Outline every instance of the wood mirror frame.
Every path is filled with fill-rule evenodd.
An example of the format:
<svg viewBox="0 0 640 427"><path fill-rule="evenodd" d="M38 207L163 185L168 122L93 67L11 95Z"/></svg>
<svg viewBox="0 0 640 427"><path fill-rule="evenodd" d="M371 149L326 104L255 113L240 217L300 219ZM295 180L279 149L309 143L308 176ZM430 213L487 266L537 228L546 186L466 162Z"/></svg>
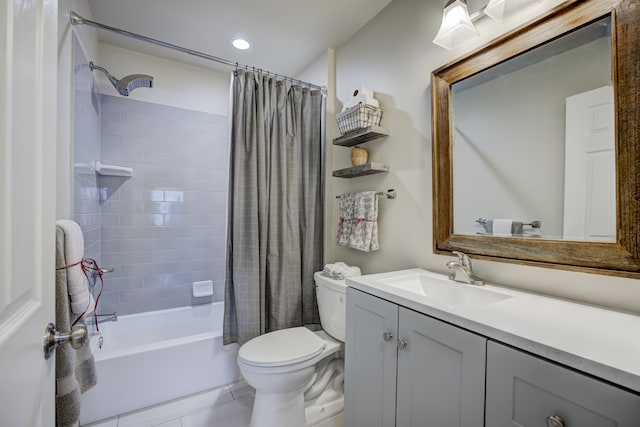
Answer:
<svg viewBox="0 0 640 427"><path fill-rule="evenodd" d="M502 36L473 52L432 72L433 204L434 230L434 253L449 254L452 250L461 251L479 259L523 264L601 274L640 278L640 33L637 26L640 21L640 2L636 0L568 0L536 19ZM453 234L453 126L451 86L457 82L607 15L611 15L612 63L612 82L614 89L615 105L617 218L615 243L586 242L515 237L505 237Z"/></svg>

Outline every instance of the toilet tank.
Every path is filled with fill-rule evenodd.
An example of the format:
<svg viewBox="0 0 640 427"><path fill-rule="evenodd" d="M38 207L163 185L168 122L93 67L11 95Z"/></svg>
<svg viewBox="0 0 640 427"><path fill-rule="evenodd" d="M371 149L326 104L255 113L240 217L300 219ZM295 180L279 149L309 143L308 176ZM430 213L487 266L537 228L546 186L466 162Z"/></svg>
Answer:
<svg viewBox="0 0 640 427"><path fill-rule="evenodd" d="M323 330L336 339L344 342L345 334L346 302L346 280L338 280L322 275L321 272L316 272L314 276L318 306L321 323Z"/></svg>

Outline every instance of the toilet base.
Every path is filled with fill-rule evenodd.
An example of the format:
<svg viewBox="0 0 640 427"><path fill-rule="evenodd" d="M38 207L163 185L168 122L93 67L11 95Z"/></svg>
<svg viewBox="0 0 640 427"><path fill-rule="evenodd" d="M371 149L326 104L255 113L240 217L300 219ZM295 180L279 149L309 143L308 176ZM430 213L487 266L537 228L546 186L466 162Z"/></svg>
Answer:
<svg viewBox="0 0 640 427"><path fill-rule="evenodd" d="M344 396L333 390L327 390L318 399L311 402L305 402L303 396L300 392L287 394L269 394L256 392L251 420L249 427L281 427L285 426L316 427L344 427Z"/></svg>
<svg viewBox="0 0 640 427"><path fill-rule="evenodd" d="M284 393L267 393L256 389L250 427L344 427L344 397L343 381L344 375L344 359L331 357L320 362L317 366L321 375L316 376L315 381L295 391Z"/></svg>
<svg viewBox="0 0 640 427"><path fill-rule="evenodd" d="M295 426L306 426L303 394L299 391L288 393L282 393L272 394L256 391L251 419L249 427L272 427Z"/></svg>

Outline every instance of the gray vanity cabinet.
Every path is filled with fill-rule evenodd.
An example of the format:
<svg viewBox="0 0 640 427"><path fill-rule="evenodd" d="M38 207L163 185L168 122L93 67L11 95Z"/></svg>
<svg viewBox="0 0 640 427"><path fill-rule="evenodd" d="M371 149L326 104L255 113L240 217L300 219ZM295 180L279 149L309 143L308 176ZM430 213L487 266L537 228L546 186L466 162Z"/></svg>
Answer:
<svg viewBox="0 0 640 427"><path fill-rule="evenodd" d="M382 299L374 297L351 288L347 288L346 328L345 347L345 427L391 427L395 425L396 403L396 376L397 354L396 340L398 327L398 306Z"/></svg>
<svg viewBox="0 0 640 427"><path fill-rule="evenodd" d="M486 339L474 334L432 318L354 289L347 288L347 330L346 334L345 427L455 427L483 427L485 372Z"/></svg>
<svg viewBox="0 0 640 427"><path fill-rule="evenodd" d="M487 349L486 412L486 427L537 427L546 425L553 427L640 427L640 396L555 364L495 342L489 342Z"/></svg>

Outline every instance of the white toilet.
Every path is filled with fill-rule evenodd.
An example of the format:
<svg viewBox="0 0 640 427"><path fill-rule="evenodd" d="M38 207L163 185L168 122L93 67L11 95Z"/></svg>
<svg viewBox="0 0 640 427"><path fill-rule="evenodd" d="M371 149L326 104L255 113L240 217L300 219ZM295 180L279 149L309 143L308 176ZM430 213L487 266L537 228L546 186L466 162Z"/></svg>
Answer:
<svg viewBox="0 0 640 427"><path fill-rule="evenodd" d="M317 272L314 276L320 318L323 330L314 332L304 327L291 328L272 332L259 336L242 345L238 354L238 364L245 379L256 391L250 427L286 427L331 426L332 420L340 418L344 407L343 393L344 361L338 358L344 348L346 281L332 279Z"/></svg>

